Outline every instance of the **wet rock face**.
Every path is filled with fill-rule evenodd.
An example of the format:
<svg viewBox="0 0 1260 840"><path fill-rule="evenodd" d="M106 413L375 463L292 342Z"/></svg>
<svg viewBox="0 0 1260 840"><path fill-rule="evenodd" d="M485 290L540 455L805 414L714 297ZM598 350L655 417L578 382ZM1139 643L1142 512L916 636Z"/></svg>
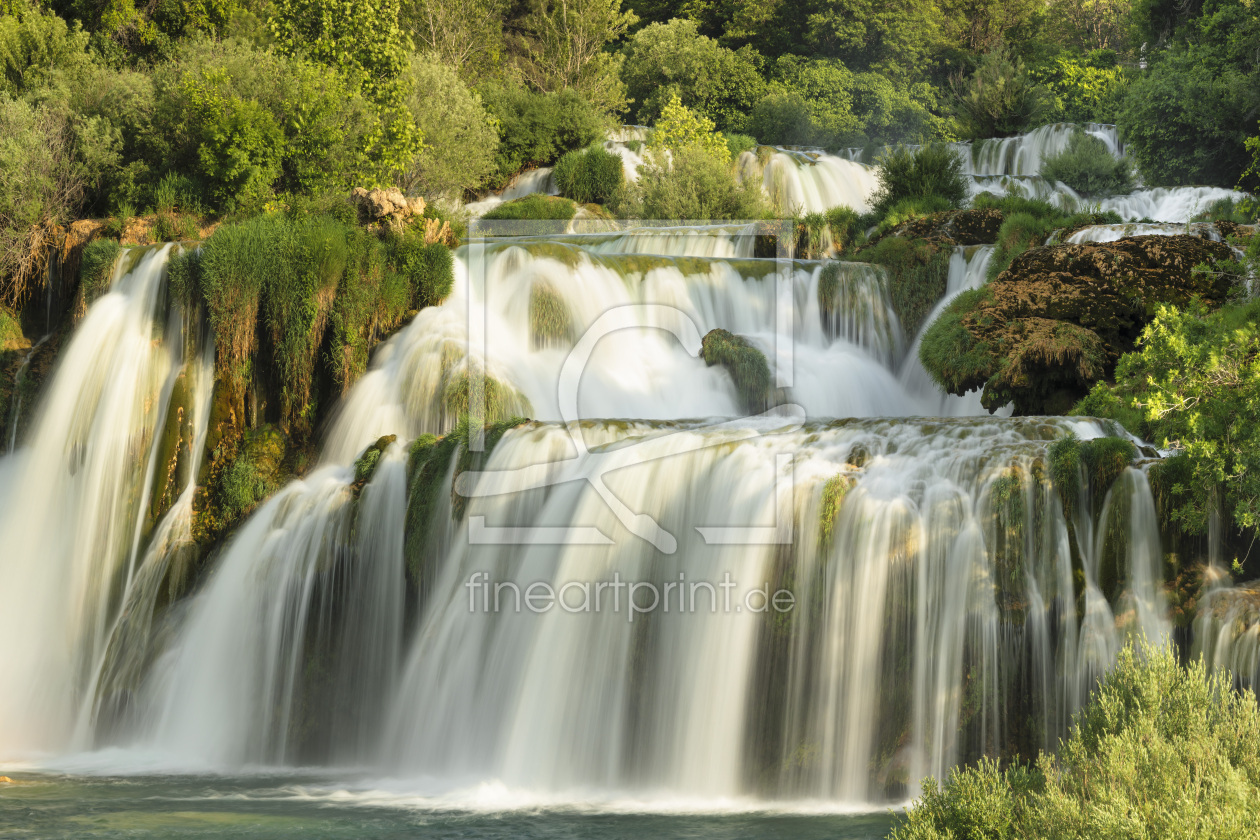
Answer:
<svg viewBox="0 0 1260 840"><path fill-rule="evenodd" d="M951 393L960 394L982 387L984 406L992 411L1010 402L1018 414L1064 414L1100 379L1112 376L1118 357L1131 350L1160 303L1184 306L1196 297L1216 306L1224 301L1237 278L1222 273L1193 271L1196 265L1230 260L1234 256L1227 245L1193 236L1140 236L1102 244L1065 244L1032 249L1017 257L1006 271L979 292L959 298L925 336L922 357L926 366Z"/></svg>
<svg viewBox="0 0 1260 840"><path fill-rule="evenodd" d="M908 238L943 240L951 244L964 246L995 243L1004 220L1003 213L994 209L969 209L938 213L908 221L893 231L893 235Z"/></svg>

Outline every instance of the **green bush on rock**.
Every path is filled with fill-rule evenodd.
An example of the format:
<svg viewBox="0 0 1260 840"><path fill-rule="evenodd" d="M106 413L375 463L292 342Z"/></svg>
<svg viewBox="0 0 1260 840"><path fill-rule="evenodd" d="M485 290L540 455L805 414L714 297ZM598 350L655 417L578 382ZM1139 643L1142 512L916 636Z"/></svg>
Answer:
<svg viewBox="0 0 1260 840"><path fill-rule="evenodd" d="M1102 140L1079 129L1070 139L1067 147L1061 152L1044 160L1040 172L1041 176L1049 180L1062 182L1078 193L1089 197L1113 195L1131 192L1134 186L1132 166L1128 159L1114 157Z"/></svg>
<svg viewBox="0 0 1260 840"><path fill-rule="evenodd" d="M505 220L509 221L526 220L544 220L567 221L574 217L577 207L573 200L535 193L504 203L484 214L483 220Z"/></svg>
<svg viewBox="0 0 1260 840"><path fill-rule="evenodd" d="M620 157L594 144L586 149L566 153L556 164L553 175L560 194L581 204L605 204L621 186L624 180L624 168Z"/></svg>
<svg viewBox="0 0 1260 840"><path fill-rule="evenodd" d="M1164 837L1183 836L1193 826L1192 836L1242 840L1254 835L1254 810L1260 799L1260 755L1253 747L1260 739L1260 709L1252 692L1235 692L1229 673L1207 673L1200 660L1180 667L1173 650L1128 644L1085 708L1076 717L1071 734L1056 756L1041 754L1033 765L1016 762L1006 769L987 759L972 767L955 769L944 783L926 780L922 793L890 836L891 840L973 840L1025 837L1032 838Z"/></svg>
<svg viewBox="0 0 1260 840"><path fill-rule="evenodd" d="M879 160L879 186L872 203L872 214L880 220L898 203L908 199L938 199L942 203L933 209L959 208L969 195L969 186L963 172L963 161L955 150L945 144L930 144L914 150L902 145L889 150Z"/></svg>

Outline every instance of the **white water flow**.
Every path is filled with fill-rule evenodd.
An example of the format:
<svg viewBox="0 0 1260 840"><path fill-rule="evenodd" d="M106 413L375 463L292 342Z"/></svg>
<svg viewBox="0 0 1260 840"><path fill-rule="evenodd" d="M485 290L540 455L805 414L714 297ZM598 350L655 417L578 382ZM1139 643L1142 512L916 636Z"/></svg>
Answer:
<svg viewBox="0 0 1260 840"><path fill-rule="evenodd" d="M745 177L759 169L763 188L773 204L786 214L823 212L836 207L846 206L861 214L870 211L870 201L878 186L876 170L845 158L820 151L775 148L743 153L738 164ZM768 161L762 162L763 151L769 151Z"/></svg>
<svg viewBox="0 0 1260 840"><path fill-rule="evenodd" d="M1112 155L1119 158L1123 153L1115 125L1092 124L1078 125L1066 123L1044 125L1028 133L1007 138L982 140L978 142L955 144L962 156L967 173L976 176L1039 176L1044 161L1066 150L1075 132L1081 130L1103 141Z"/></svg>
<svg viewBox="0 0 1260 840"><path fill-rule="evenodd" d="M146 522L160 431L178 403L194 420L178 434L203 447L209 344L187 365L181 318L162 304L162 252L151 252L91 309L50 384L30 447L0 462L0 606L18 620L0 655L0 750L131 747L176 768L231 770L264 766L353 766L425 791L501 786L549 801L669 797L716 803L747 796L841 804L901 801L960 761L1053 747L1128 633L1167 634L1154 503L1144 473L1130 469L1097 501L1084 475L1076 507L1065 512L1046 460L1053 440L1116 433L1089 419L929 416L979 414L975 401L945 399L927 380L891 303L882 268L846 263L823 284L821 263L754 259L751 230L733 224L472 243L458 253L453 293L384 343L329 425L318 466L268 500L221 546L196 592L172 605L188 545L191 478L161 522ZM748 418L732 373L699 357L701 338L718 327L744 337L769 363L772 413ZM451 431L473 403L472 384L484 374L488 418L533 417L471 455L453 441L420 440L413 471L411 440ZM959 249L951 263L947 298L979 283L992 249ZM366 446L395 434L369 477L354 466Z"/></svg>
<svg viewBox="0 0 1260 840"><path fill-rule="evenodd" d="M506 188L483 199L465 205L463 209L473 216L480 216L509 201L534 194L558 195L558 189L555 185L551 167L541 167L533 170L528 170L517 175Z"/></svg>
<svg viewBox="0 0 1260 840"><path fill-rule="evenodd" d="M144 524L156 453L156 435L165 422L171 395L182 370L184 349L182 313L165 305L164 268L171 246L126 251L115 270L110 291L93 305L58 362L48 391L36 409L31 440L0 462L0 614L6 617L6 641L0 656L0 744L6 753L67 748L71 743L82 708L87 702L112 629L136 571L138 543Z"/></svg>
<svg viewBox="0 0 1260 840"><path fill-rule="evenodd" d="M1118 225L1099 225L1082 228L1071 235L1065 242L1076 244L1113 242L1131 236L1163 236L1192 235L1215 241L1223 241L1219 232L1212 223L1172 224L1140 224L1133 223Z"/></svg>
<svg viewBox="0 0 1260 840"><path fill-rule="evenodd" d="M348 397L323 452L328 461L345 464L380 435L397 434L402 438L451 429L466 401L469 355L494 384L490 399L503 407L489 416L522 415L544 420L561 420L556 388L574 339L614 309L625 318L624 326L601 339L582 372L578 406L579 416L662 419L740 415L740 395L725 368L708 366L697 355L699 338L718 327L746 337L765 354L773 371L782 373L790 360L792 379L783 396L815 417L902 416L931 413L938 398L912 394L897 381L894 368L904 351L904 336L886 296L880 268L842 263L844 297L853 304L837 322L819 306L819 264L800 262L779 273L774 260L660 256L598 251L626 251L634 246L595 236L590 250L569 242L529 242L486 249L484 278L470 278L466 253L457 263L455 289L445 305L421 311L412 324L378 353L374 367ZM681 250L735 251L728 228L671 233L655 232L644 238L643 248L677 244ZM531 321L531 301L542 295L555 302L569 323L560 341L541 344ZM691 344L681 343L672 331L685 329L692 335Z"/></svg>
<svg viewBox="0 0 1260 840"><path fill-rule="evenodd" d="M902 387L926 403L923 414L930 416L955 417L974 416L983 413L978 390L961 397L943 392L920 361L919 352L924 333L954 299L964 291L978 288L986 282L988 266L996 246L981 245L956 248L951 257L946 293L925 319L920 331L911 344L899 373L899 382ZM997 412L1008 417L1010 412L1008 407Z"/></svg>

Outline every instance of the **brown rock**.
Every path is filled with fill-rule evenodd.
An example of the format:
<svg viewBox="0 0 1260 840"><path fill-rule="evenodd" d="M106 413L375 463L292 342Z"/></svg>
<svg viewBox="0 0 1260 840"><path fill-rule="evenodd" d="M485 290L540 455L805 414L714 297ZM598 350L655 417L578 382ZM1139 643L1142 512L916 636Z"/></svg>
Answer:
<svg viewBox="0 0 1260 840"><path fill-rule="evenodd" d="M1224 302L1235 278L1223 274L1192 271L1196 265L1233 259L1229 246L1193 235L1132 237L1109 243L1055 245L1027 250L979 294L960 300L958 310L941 317L924 338L924 360L951 393L960 394L982 387L982 402L991 411L1012 402L1018 415L1064 413L1090 390L1095 381L1112 376L1118 358L1131 350L1159 304L1187 305L1195 297L1216 306Z"/></svg>

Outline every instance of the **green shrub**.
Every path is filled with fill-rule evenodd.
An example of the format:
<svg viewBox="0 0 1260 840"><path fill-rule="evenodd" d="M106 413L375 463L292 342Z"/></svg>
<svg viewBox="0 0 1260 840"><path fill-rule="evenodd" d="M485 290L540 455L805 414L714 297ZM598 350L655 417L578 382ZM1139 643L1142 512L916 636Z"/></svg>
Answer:
<svg viewBox="0 0 1260 840"><path fill-rule="evenodd" d="M483 216L483 220L559 220L566 221L572 219L576 212L577 206L572 200L535 193L505 203L494 208Z"/></svg>
<svg viewBox="0 0 1260 840"><path fill-rule="evenodd" d="M593 145L585 149L566 153L556 164L553 177L561 194L581 204L595 203L604 205L624 183L624 169L621 157L606 150L601 145Z"/></svg>
<svg viewBox="0 0 1260 840"><path fill-rule="evenodd" d="M1115 371L1115 386L1099 383L1072 413L1108 417L1122 422L1132 432L1161 446L1178 446L1188 468L1183 482L1173 489L1177 502L1170 515L1186 533L1204 533L1213 514L1218 514L1245 530L1260 527L1260 402L1260 302L1252 301L1210 312L1199 304L1184 310L1162 306L1139 340L1139 350L1121 357Z"/></svg>
<svg viewBox="0 0 1260 840"><path fill-rule="evenodd" d="M755 138L746 134L740 134L725 132L724 135L731 160L736 160L744 151L754 151L758 144Z"/></svg>
<svg viewBox="0 0 1260 840"><path fill-rule="evenodd" d="M422 233L414 229L390 234L390 263L407 282L410 296L417 308L437 305L444 301L451 291L454 279L454 263L452 251L440 243L425 244Z"/></svg>
<svg viewBox="0 0 1260 840"><path fill-rule="evenodd" d="M426 147L410 165L398 185L410 194L418 193L430 197L452 196L457 198L466 190L478 189L495 169L495 157L499 144L498 133L479 97L468 90L454 70L430 56L412 56L406 77L410 88L407 105L423 135Z"/></svg>
<svg viewBox="0 0 1260 840"><path fill-rule="evenodd" d="M706 334L702 341L701 355L708 366L720 365L726 369L733 381L744 411L753 414L764 412L773 400L771 372L764 354L745 338L722 329L715 329Z"/></svg>
<svg viewBox="0 0 1260 840"><path fill-rule="evenodd" d="M975 767L955 769L943 786L928 779L921 796L890 835L891 840L928 840L1031 837L1066 838L1178 836L1193 826L1194 836L1241 839L1252 835L1255 803L1260 796L1260 756L1253 748L1260 736L1260 713L1253 692L1235 692L1230 673L1207 673L1201 660L1180 667L1171 648L1158 649L1142 641L1139 647L1127 645L1084 709L1076 717L1072 732L1055 757L1043 753L1033 766L1017 762L1003 771L995 761L985 760Z"/></svg>
<svg viewBox="0 0 1260 840"><path fill-rule="evenodd" d="M50 224L66 223L73 218L79 206L85 185L81 170L75 158L67 116L58 109L47 106L36 107L0 92L0 171L5 175L0 181L0 304L15 306L24 301L32 288L41 282L51 235Z"/></svg>
<svg viewBox="0 0 1260 840"><path fill-rule="evenodd" d="M1069 141L1068 146L1060 153L1048 158L1042 163L1040 174L1046 179L1065 183L1075 191L1086 196L1104 196L1132 192L1134 181L1131 163L1125 158L1115 158L1102 140L1079 129Z"/></svg>
<svg viewBox="0 0 1260 840"><path fill-rule="evenodd" d="M808 102L800 94L792 91L774 90L759 100L750 113L748 123L748 131L757 138L760 143L791 146L813 146L820 139L811 119Z"/></svg>
<svg viewBox="0 0 1260 840"><path fill-rule="evenodd" d="M150 237L155 242L188 241L200 239L200 228L195 218L172 212L160 211L156 214Z"/></svg>
<svg viewBox="0 0 1260 840"><path fill-rule="evenodd" d="M1151 186L1206 184L1232 188L1249 165L1245 139L1255 133L1255 83L1222 61L1217 47L1204 45L1188 48L1178 46L1166 51L1145 72L1136 76L1123 99L1118 121L1128 152L1132 154L1146 183Z"/></svg>
<svg viewBox="0 0 1260 840"><path fill-rule="evenodd" d="M195 149L195 171L205 184L215 207L221 211L256 210L272 196L275 182L280 178L285 139L274 116L255 100L241 98L230 91L225 76L212 76L203 83L188 77L184 82L184 95L190 107L191 144Z"/></svg>
<svg viewBox="0 0 1260 840"><path fill-rule="evenodd" d="M1020 60L1013 57L1005 47L999 47L981 57L975 72L965 81L958 79L953 80L953 109L964 138L975 139L1012 136L1035 126L1053 103L1046 90L1034 81Z"/></svg>
<svg viewBox="0 0 1260 840"><path fill-rule="evenodd" d="M153 211L158 214L180 213L197 215L203 212L198 186L187 176L169 172L158 182L153 191Z"/></svg>
<svg viewBox="0 0 1260 840"><path fill-rule="evenodd" d="M495 156L495 170L490 185L496 188L506 186L515 175L528 168L550 165L566 152L588 146L603 135L607 121L597 108L581 97L576 91L566 90L556 93L539 93L515 85L487 86L482 92L486 108L498 122L500 143Z"/></svg>
<svg viewBox="0 0 1260 840"><path fill-rule="evenodd" d="M724 130L739 127L750 108L760 97L766 86L759 70L760 57L750 46L737 50L725 49L716 41L698 33L696 22L680 17L664 23L654 23L640 29L630 40L625 50L626 58L622 71L629 95L635 104L635 117L640 124L654 123L673 94L681 96L684 105L711 119Z"/></svg>
<svg viewBox="0 0 1260 840"><path fill-rule="evenodd" d="M653 219L752 219L765 217L767 211L759 184L747 185L739 182L729 167L698 148L692 147L676 151L672 157L672 166L652 165L645 166L626 206L618 208L620 216Z"/></svg>
<svg viewBox="0 0 1260 840"><path fill-rule="evenodd" d="M84 248L80 259L79 274L80 292L85 306L90 305L95 299L108 290L113 271L121 252L121 247L117 240L109 238L99 238L91 241Z"/></svg>
<svg viewBox="0 0 1260 840"><path fill-rule="evenodd" d="M879 160L879 187L873 199L872 213L880 219L897 203L907 199L938 197L948 203L949 207L960 207L969 195L968 179L963 174L963 162L956 151L944 144L929 144L914 150L901 145L890 150Z"/></svg>

